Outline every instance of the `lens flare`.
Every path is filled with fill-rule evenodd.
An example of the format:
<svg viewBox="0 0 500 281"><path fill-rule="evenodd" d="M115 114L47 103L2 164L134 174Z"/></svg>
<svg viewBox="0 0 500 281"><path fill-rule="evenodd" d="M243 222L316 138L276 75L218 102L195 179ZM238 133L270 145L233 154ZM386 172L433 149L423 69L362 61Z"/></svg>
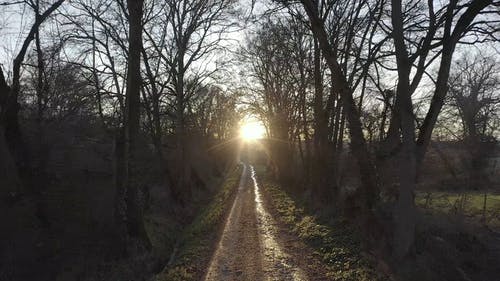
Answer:
<svg viewBox="0 0 500 281"><path fill-rule="evenodd" d="M265 133L265 129L263 125L259 122L255 121L248 121L250 122L245 122L240 128L240 133L241 137L245 140L254 140L263 138Z"/></svg>

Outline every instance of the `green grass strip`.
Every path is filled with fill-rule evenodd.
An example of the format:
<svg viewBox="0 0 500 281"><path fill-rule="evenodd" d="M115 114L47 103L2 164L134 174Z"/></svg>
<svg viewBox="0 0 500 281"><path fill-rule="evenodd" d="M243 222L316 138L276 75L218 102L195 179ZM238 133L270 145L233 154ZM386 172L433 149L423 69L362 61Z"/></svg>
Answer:
<svg viewBox="0 0 500 281"><path fill-rule="evenodd" d="M332 280L343 280L347 281L360 280L366 281L379 280L384 280L377 273L373 266L366 257L362 255L360 237L353 228L340 219L332 224L321 224L315 216L308 215L302 207L285 191L275 182L261 174L260 177L263 183L263 187L270 196L273 204L282 221L289 226L292 232L303 240L308 245L320 256L326 266L328 277Z"/></svg>

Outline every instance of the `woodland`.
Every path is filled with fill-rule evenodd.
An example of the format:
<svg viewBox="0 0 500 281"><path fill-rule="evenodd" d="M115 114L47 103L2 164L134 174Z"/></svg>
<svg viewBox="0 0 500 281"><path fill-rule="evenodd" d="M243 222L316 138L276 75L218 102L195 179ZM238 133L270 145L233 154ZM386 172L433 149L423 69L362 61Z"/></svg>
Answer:
<svg viewBox="0 0 500 281"><path fill-rule="evenodd" d="M242 189L253 184L256 210L247 215L259 217L260 199L287 235L274 233L278 245L292 238L305 243L301 249L319 261L304 271L307 277L292 280L407 280L496 281L500 276L500 0L18 0L0 0L0 280L229 280L255 280L240 269L238 277L210 277L218 241L225 241L225 224L229 224ZM287 276L268 280L291 280ZM248 247L252 255L261 251Z"/></svg>

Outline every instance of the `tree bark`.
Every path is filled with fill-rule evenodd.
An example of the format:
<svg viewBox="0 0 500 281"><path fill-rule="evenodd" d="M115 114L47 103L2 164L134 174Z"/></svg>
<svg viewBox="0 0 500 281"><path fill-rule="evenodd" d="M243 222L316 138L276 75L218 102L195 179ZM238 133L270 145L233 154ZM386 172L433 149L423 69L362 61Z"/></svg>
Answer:
<svg viewBox="0 0 500 281"><path fill-rule="evenodd" d="M393 0L391 14L393 29L393 38L396 52L396 56L398 79L396 97L400 102L399 110L402 138L402 142L399 161L399 180L400 184L398 200L393 213L395 224L395 228L393 248L393 255L400 259L406 257L414 243L416 218L415 214L414 197L414 192L416 179L415 136L415 128L413 107L410 88L410 77L411 65L404 40L403 27L403 20L402 9L400 0Z"/></svg>
<svg viewBox="0 0 500 281"><path fill-rule="evenodd" d="M151 243L145 228L143 217L143 208L139 197L140 181L139 176L140 172L138 160L139 156L140 111L140 92L142 81L140 73L140 68L142 44L142 26L143 0L128 0L129 22L129 50L127 76L125 132L126 138L126 147L128 155L128 176L126 193L127 219L127 226L129 235L133 238L138 239L147 249L151 249Z"/></svg>

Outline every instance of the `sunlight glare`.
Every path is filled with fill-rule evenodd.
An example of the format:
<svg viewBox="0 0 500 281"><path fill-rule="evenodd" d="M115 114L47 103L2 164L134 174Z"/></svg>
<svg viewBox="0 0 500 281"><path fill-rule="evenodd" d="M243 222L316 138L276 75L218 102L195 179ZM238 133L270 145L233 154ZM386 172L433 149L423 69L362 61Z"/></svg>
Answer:
<svg viewBox="0 0 500 281"><path fill-rule="evenodd" d="M254 140L263 138L265 133L265 129L263 125L259 122L255 121L246 121L240 128L240 133L241 137L245 140Z"/></svg>

